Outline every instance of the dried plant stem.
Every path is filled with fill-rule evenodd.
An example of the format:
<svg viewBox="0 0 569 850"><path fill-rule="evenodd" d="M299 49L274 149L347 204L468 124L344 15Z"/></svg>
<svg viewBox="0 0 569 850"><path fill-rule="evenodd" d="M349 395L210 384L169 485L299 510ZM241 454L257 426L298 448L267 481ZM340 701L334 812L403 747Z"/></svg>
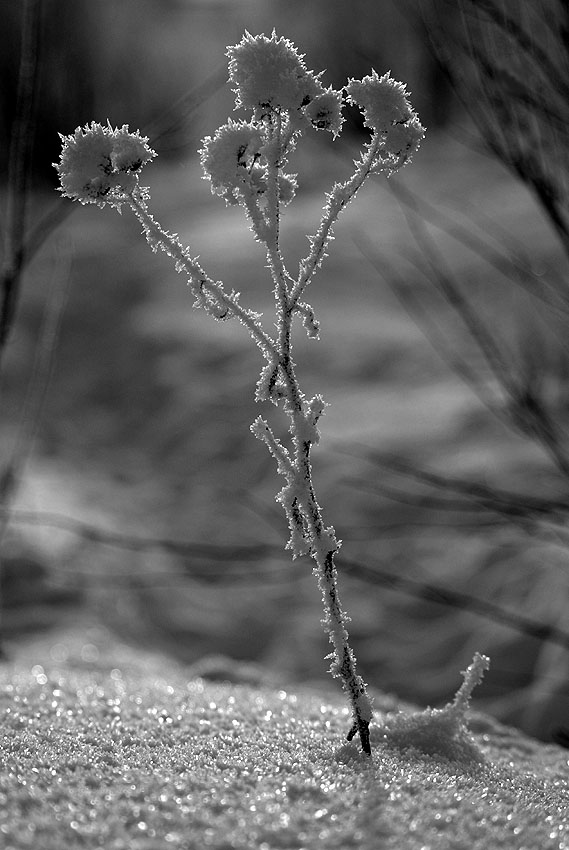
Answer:
<svg viewBox="0 0 569 850"><path fill-rule="evenodd" d="M291 422L292 454L276 438L266 422L258 418L252 432L265 442L294 491L290 507L282 500L288 517L292 535L298 540L303 539L315 563L314 571L322 594L325 616L323 622L334 649L331 673L341 679L352 708L353 724L348 736L349 740L359 733L362 750L371 755L369 732L372 711L365 684L356 671L356 663L345 624L347 619L340 602L334 556L339 547L333 528L325 528L321 510L314 493L310 455L313 439L317 433L309 421L317 419L319 414L307 407L295 370L291 354L291 335L294 306L291 302L292 279L286 269L280 252L279 237L280 210L278 200L278 152L280 148L280 126L274 130L275 154L269 171L268 194L272 199L261 227L257 227L259 237L266 245L269 264L274 283L277 318L277 342L263 331L255 314L239 305L236 294L228 294L220 283L212 280L175 235L162 228L149 212L144 198L137 190L128 196L127 202L142 226L148 242L154 250L162 250L175 260L177 269L188 275L192 290L202 305L217 319L235 316L245 325L282 381L284 408ZM334 218L355 193L367 175L367 170L361 164L358 178L336 188L336 195L343 197L334 206ZM331 220L326 227L319 230L320 237L313 245L313 252L319 256L323 253L323 244L330 237ZM311 276L318 265L313 262Z"/></svg>
<svg viewBox="0 0 569 850"><path fill-rule="evenodd" d="M362 80L349 80L346 88L348 101L361 107L372 135L348 180L332 187L306 258L301 261L296 280L288 272L280 249L280 208L291 201L296 191L296 175L284 173L287 157L307 126L340 134L345 94L323 87L318 76L308 70L293 45L273 32L271 38L246 34L238 45L228 48L230 79L236 86L236 106L252 110L252 121L229 121L205 139L199 155L213 192L244 208L255 236L264 245L275 297L276 337L269 336L260 325L260 315L242 307L237 292L228 293L222 282L211 279L177 237L160 226L147 209L148 191L139 187L139 170L155 156L144 137L123 128L102 127L94 122L63 139L63 148L58 170L63 194L82 203L129 207L140 222L152 251L162 250L174 260L176 271L186 274L197 305L218 321L236 317L248 330L266 358L256 389L256 401L271 402L289 416L291 437L287 448L260 416L251 424L252 433L266 444L286 482L277 497L285 512L291 536L287 545L294 557L309 554L315 563L314 569L323 598L325 628L333 647L331 673L340 678L351 703L353 722L347 740L359 733L363 752L371 756L369 726L373 713L363 680L358 674L346 627L347 617L340 603L334 557L340 546L333 527L325 527L314 491L310 456L312 445L319 441L318 421L326 405L320 394L307 401L301 390L291 352L294 313L298 313L309 337L317 338L319 329L312 307L300 299L322 261L336 220L371 173L391 173L407 163L425 133L408 100L404 85L386 74L381 77L374 71Z"/></svg>
<svg viewBox="0 0 569 850"><path fill-rule="evenodd" d="M371 173L373 163L377 156L381 141L378 136L373 136L368 145L365 153L356 165L356 169L350 178L343 183L336 183L328 196L326 205L316 234L310 238L312 250L308 257L301 262L299 275L291 293L291 303L296 304L303 291L312 278L323 258L328 243L331 237L333 225L342 211L354 197L359 189Z"/></svg>
<svg viewBox="0 0 569 850"><path fill-rule="evenodd" d="M154 251L160 249L174 259L177 271L186 273L198 302L198 306L203 306L219 320L232 316L238 318L241 323L245 325L256 342L266 355L270 356L275 353L275 343L263 330L258 321L258 314L240 306L237 293L228 294L221 283L210 278L195 259L191 258L188 249L183 246L176 234L172 234L160 226L149 212L145 201L137 191L130 194L125 200L141 224L147 240ZM209 298L209 302L202 300Z"/></svg>
<svg viewBox="0 0 569 850"><path fill-rule="evenodd" d="M367 695L365 683L357 673L355 657L349 643L349 635L345 625L347 618L343 611L338 592L337 573L334 561L336 549L331 549L324 554L320 546L314 548L313 557L316 563L315 573L321 591L325 612L324 624L328 632L330 640L334 647L334 660L331 667L332 674L340 678L352 708L353 724L347 736L349 741L358 733L363 752L370 755L371 751L369 732L369 725L372 718L371 703ZM313 534L320 545L323 526L318 507L316 504L316 515L314 519Z"/></svg>
<svg viewBox="0 0 569 850"><path fill-rule="evenodd" d="M367 696L365 684L356 671L356 663L345 624L348 618L341 607L334 556L339 547L333 527L325 528L321 510L314 492L310 454L316 432L314 426L319 413L313 412L305 401L296 373L291 354L292 320L295 307L304 288L310 281L320 262L331 233L332 225L368 175L370 164L376 154L377 143L370 144L367 156L359 163L352 178L344 184L336 184L330 195L317 234L311 241L311 253L302 264L297 281L293 281L282 259L279 240L280 212L278 188L279 182L279 166L283 144L281 123L278 119L267 127L271 137L272 157L268 157L268 201L265 227L256 235L266 244L268 261L274 283L278 336L278 370L283 386L283 404L290 420L293 448L293 460L283 471L293 491L290 506L285 503L286 495L280 497L287 514L293 540L304 540L315 563L314 570L322 596L325 615L323 623L333 647L331 671L333 676L340 678L352 708L353 724L348 736L349 741L358 732L363 752L370 755L369 723L372 717L371 702ZM268 444L270 450L275 454L276 437L269 441L270 429L266 426L253 432Z"/></svg>
<svg viewBox="0 0 569 850"><path fill-rule="evenodd" d="M339 546L332 527L325 528L321 510L316 498L312 481L312 473L310 456L311 442L300 438L305 425L301 391L291 362L289 361L284 370L287 378L289 397L293 399L293 404L289 410L294 446L294 469L300 471L302 494L299 499L299 513L291 512L289 520L297 523L299 533L310 540L310 553L315 563L314 571L321 592L325 615L323 623L333 647L331 671L332 675L340 678L352 708L353 724L348 736L349 741L358 733L363 751L370 756L369 726L372 716L371 703L367 695L365 683L357 673L355 657L349 643L349 636L346 626L347 617L340 602L337 575L334 559Z"/></svg>

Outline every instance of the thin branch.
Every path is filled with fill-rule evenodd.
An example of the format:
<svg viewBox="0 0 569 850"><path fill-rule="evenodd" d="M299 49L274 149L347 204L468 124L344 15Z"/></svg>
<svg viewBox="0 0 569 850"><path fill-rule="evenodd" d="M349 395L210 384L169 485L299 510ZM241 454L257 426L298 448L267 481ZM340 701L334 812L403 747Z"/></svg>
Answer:
<svg viewBox="0 0 569 850"><path fill-rule="evenodd" d="M518 18L514 18L506 12L503 3L500 8L491 0L475 0L475 11L485 13L501 32L513 40L522 53L531 59L535 71L541 73L546 77L553 91L558 91L565 100L569 100L569 85L563 75L559 73L559 66L551 60L551 54L540 46L539 42L521 24ZM473 0L469 1L473 6Z"/></svg>
<svg viewBox="0 0 569 850"><path fill-rule="evenodd" d="M523 247L519 245L506 251L503 241L513 239L512 235L506 232L499 222L492 219L488 220L485 227L486 235L494 240L497 246L493 248L489 243L476 235L472 225L481 227L479 216L487 217L483 210L476 210L477 218L471 215L468 226L461 225L457 220L431 204L408 187L395 179L390 181L389 187L397 197L398 201L419 214L424 220L469 249L482 260L551 308L561 310L565 316L569 311L569 294L552 289L551 293L544 291L543 280L531 271L530 258L523 255ZM461 198L461 213L464 214L467 201Z"/></svg>
<svg viewBox="0 0 569 850"><path fill-rule="evenodd" d="M18 300L20 281L25 264L25 233L29 175L35 125L35 106L40 38L40 20L41 0L24 0L23 7L22 38L15 119L12 130L9 156L5 243L3 264L0 276L0 359L3 354L11 329Z"/></svg>
<svg viewBox="0 0 569 850"><path fill-rule="evenodd" d="M463 14L463 34L453 34L452 44L459 49L460 59L452 54L443 22L430 23L429 30L435 51L448 72L464 105L473 116L489 148L534 194L553 227L565 251L569 257L569 226L562 211L566 203L566 189L560 190L562 182L567 180L567 129L569 118L558 111L566 107L569 89L569 70L562 26L554 30L552 9L548 8L542 15L554 39L553 46L542 47L534 33L528 31L507 13L503 3L500 7L491 0L476 4L477 18L466 14L466 0L461 0L460 7ZM500 61L504 51L503 44L495 42L497 34L507 39L509 60L514 70L505 69ZM528 141L528 121L533 121L536 137ZM477 79L470 78L464 69L469 66ZM556 145L556 153L551 150L551 141Z"/></svg>
<svg viewBox="0 0 569 850"><path fill-rule="evenodd" d="M435 243L424 224L417 209L411 205L410 211L402 208L410 229L430 269L430 279L465 325L505 394L510 422L516 429L537 439L559 470L569 479L569 458L549 413L536 397L528 395L526 387L512 376L512 369L503 353L504 343L499 344L494 336L455 282L450 271L446 270L446 264ZM508 357L510 364L514 361L509 352ZM397 189L392 189L397 198Z"/></svg>
<svg viewBox="0 0 569 850"><path fill-rule="evenodd" d="M240 579L256 577L260 583L281 574L280 567L267 571L265 563L268 556L283 555L282 547L264 544L242 545L221 545L147 537L111 532L61 514L15 510L10 514L12 521L27 525L57 528L73 534L87 541L130 551L143 552L159 549L189 559L185 572L186 577L206 580L212 577L212 569L210 564L201 572L196 564L196 558L204 558L232 565L230 570L216 573L224 583L233 581L232 573L234 562L264 562L258 571L237 569L236 574ZM374 583L416 598L472 613L543 641L557 644L569 649L569 633L556 627L529 618L482 599L429 582L411 578L383 569L377 565L366 564L342 557L343 570L352 577L365 582L367 588ZM114 570L105 574L105 581L112 583L115 578L133 580L132 571ZM144 573L144 579L161 578L181 578L180 573L155 573ZM57 571L64 569L59 564Z"/></svg>
<svg viewBox="0 0 569 850"><path fill-rule="evenodd" d="M9 511L1 508L0 515L9 516L13 523L58 529L79 537L87 541L134 552L152 551L157 549L189 559L204 558L230 563L236 561L259 560L282 553L282 547L266 544L234 545L228 546L203 542L176 541L169 538L155 537L143 537L110 531L59 513L18 510Z"/></svg>
<svg viewBox="0 0 569 850"><path fill-rule="evenodd" d="M432 347L453 372L471 389L486 409L493 415L505 420L492 395L465 359L450 347L437 323L420 302L415 289L407 284L401 275L385 256L379 256L374 245L362 233L352 238L362 253L390 288L410 317L419 327ZM422 272L420 264L416 263L417 270Z"/></svg>
<svg viewBox="0 0 569 850"><path fill-rule="evenodd" d="M364 564L343 558L343 565L349 574L366 582L366 585L377 584L399 591L416 598L472 613L493 621L539 640L557 644L569 650L569 633L555 626L537 621L511 611L493 603L465 593L442 587L434 583L421 581L390 572L374 565Z"/></svg>
<svg viewBox="0 0 569 850"><path fill-rule="evenodd" d="M66 202L63 198L59 198L55 203L51 204L49 208L35 224L30 227L25 239L24 246L24 255L28 263L52 234L71 214L74 210L74 207Z"/></svg>
<svg viewBox="0 0 569 850"><path fill-rule="evenodd" d="M445 270L446 264L423 222L419 211L407 197L408 205L401 204L401 208L406 219L411 232L430 269L429 277L432 283L441 293L449 305L460 318L483 355L491 371L508 396L512 396L513 388L509 366L501 347L455 282L450 271ZM391 190L398 199L398 188L389 183Z"/></svg>
<svg viewBox="0 0 569 850"><path fill-rule="evenodd" d="M227 77L227 69L225 64L219 66L208 76L171 104L149 124L146 130L152 144L160 143L160 150L164 149L164 139L178 130L180 112L187 119L201 106L226 85ZM171 153L173 149L169 148L167 152Z"/></svg>
<svg viewBox="0 0 569 850"><path fill-rule="evenodd" d="M516 517L550 521L565 524L569 513L569 496L558 498L549 498L521 494L498 487L489 486L480 482L467 480L447 475L442 475L416 466L394 457L372 455L364 446L359 451L353 446L349 449L336 448L337 450L351 456L362 458L372 464L410 478L435 489L458 494L467 498L467 502L458 502L454 499L447 502L439 500L435 507L443 507L461 511L481 509L489 510L512 517Z"/></svg>

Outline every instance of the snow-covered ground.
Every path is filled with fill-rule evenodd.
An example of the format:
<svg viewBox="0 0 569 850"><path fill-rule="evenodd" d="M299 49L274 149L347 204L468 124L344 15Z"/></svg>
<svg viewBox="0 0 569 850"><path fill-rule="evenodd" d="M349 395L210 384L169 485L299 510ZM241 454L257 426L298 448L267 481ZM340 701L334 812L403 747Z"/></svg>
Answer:
<svg viewBox="0 0 569 850"><path fill-rule="evenodd" d="M244 850L357 848L411 850L567 850L569 846L569 751L534 741L484 715L472 713L469 719L471 740L461 727L454 747L413 731L413 725L395 714L400 706L390 697L377 694L371 761L343 739L349 724L348 711L341 698L306 690L291 692L270 685L251 666L217 671L234 679L231 683L200 678L166 660L115 645L104 632L89 635L73 632L50 644L34 644L0 670L0 845L3 850L97 848L112 850L159 850L166 848ZM433 720L433 712L424 715L423 729Z"/></svg>

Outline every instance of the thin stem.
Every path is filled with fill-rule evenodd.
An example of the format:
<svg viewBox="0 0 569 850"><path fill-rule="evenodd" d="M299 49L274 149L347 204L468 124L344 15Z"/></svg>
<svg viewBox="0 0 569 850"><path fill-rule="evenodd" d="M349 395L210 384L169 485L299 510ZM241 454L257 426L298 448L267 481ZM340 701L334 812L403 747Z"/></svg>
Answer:
<svg viewBox="0 0 569 850"><path fill-rule="evenodd" d="M293 537L308 540L310 554L315 563L314 571L321 591L325 615L324 623L334 650L331 672L341 679L352 706L353 724L347 740L359 733L363 753L371 755L369 728L372 712L364 683L356 671L356 664L345 623L347 619L340 602L334 556L339 547L333 528L325 528L320 507L314 493L310 455L312 441L306 438L308 417L305 411L304 399L291 356L292 317L300 289L295 300L287 283L292 282L287 272L280 252L279 235L280 212L279 193L279 172L283 157L281 116L277 114L267 126L271 135L267 148L267 237L265 241L269 265L275 286L279 354L278 367L285 386L285 409L290 419L294 450L292 465L284 471L289 483L295 482L293 502L285 506ZM320 250L313 251L313 264L306 266L304 286L308 283L321 259L332 225L342 208L353 196L369 172L376 149L374 145L352 179L336 189L329 198L329 204L317 237ZM255 433L265 441L278 462L282 453L267 425L263 433L258 424Z"/></svg>
<svg viewBox="0 0 569 850"><path fill-rule="evenodd" d="M294 464L302 484L302 493L298 496L304 531L310 540L310 553L316 565L314 570L322 595L325 613L324 624L334 649L334 661L331 667L332 675L340 677L352 707L353 725L347 737L350 741L358 732L363 752L371 756L371 748L369 736L369 726L372 716L371 704L367 695L365 683L357 673L355 657L349 643L349 635L345 624L347 619L340 602L334 556L339 547L333 527L325 528L322 513L314 492L310 455L311 443L301 437L306 425L302 402L302 395L290 357L282 366L288 389L288 411L291 422L295 452Z"/></svg>
<svg viewBox="0 0 569 850"><path fill-rule="evenodd" d="M323 259L326 248L332 234L332 228L338 217L370 174L373 162L376 158L381 140L379 134L374 134L367 147L367 151L360 161L353 175L343 183L336 183L329 195L322 219L315 235L309 238L313 249L308 257L300 263L299 274L290 294L290 304L293 309Z"/></svg>
<svg viewBox="0 0 569 850"><path fill-rule="evenodd" d="M267 214L268 222L266 244L268 261L275 287L274 291L276 303L278 342L281 358L285 360L290 357L291 312L289 306L288 292L289 288L288 283L292 283L291 277L287 271L280 250L280 221L279 176L283 155L282 140L282 123L281 116L278 112L268 125L268 129L271 137L267 147L267 197L268 207Z"/></svg>
<svg viewBox="0 0 569 850"><path fill-rule="evenodd" d="M140 222L149 243L154 250L159 248L174 259L177 271L184 271L188 276L194 292L199 300L206 294L210 296L217 307L225 308L226 312L218 314L216 318L225 318L229 315L235 316L248 330L265 355L270 359L279 355L274 340L264 332L258 321L258 314L241 306L237 299L237 294L227 294L220 282L211 279L196 260L190 257L188 249L184 247L176 235L170 233L159 225L148 211L146 204L139 194L134 192L126 199L131 209Z"/></svg>

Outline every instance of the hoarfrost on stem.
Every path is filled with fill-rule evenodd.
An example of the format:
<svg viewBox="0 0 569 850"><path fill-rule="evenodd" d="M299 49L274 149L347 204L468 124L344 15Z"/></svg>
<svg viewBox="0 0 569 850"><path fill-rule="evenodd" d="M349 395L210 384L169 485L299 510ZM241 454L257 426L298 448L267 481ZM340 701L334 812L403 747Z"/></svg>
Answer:
<svg viewBox="0 0 569 850"><path fill-rule="evenodd" d="M311 555L324 604L324 624L332 644L331 673L340 678L350 701L353 722L347 739L358 735L364 752L371 755L369 726L373 713L365 684L357 670L346 627L348 619L340 601L335 560L340 544L333 527L325 524L312 481L311 448L319 442L318 424L327 404L320 394L307 401L301 388L292 356L293 317L298 314L309 337L318 338L319 325L313 309L303 298L306 289L322 263L337 218L371 174L390 174L410 160L425 132L411 106L404 85L374 71L362 80L350 80L346 87L348 101L361 107L370 135L349 179L333 185L327 195L321 218L309 240L310 248L295 277L286 266L280 243L281 209L292 200L297 189L296 175L286 172L289 158L303 132L322 129L336 137L342 130L344 93L324 86L290 41L273 32L271 36L246 34L238 44L228 48L230 82L236 94L236 108L249 112L247 119L230 119L203 142L200 154L205 178L210 181L212 192L223 197L228 204L242 206L257 240L265 246L275 299L276 332L272 337L261 327L259 314L241 305L239 293L228 291L221 281L212 280L175 234L164 229L148 211L149 192L138 185L141 168L156 155L140 134L93 123L62 138L63 148L57 168L63 195L79 202L130 208L139 221L151 249L163 251L173 259L177 271L186 275L197 305L217 320L237 319L245 326L260 349L265 360L256 389L256 399L280 407L289 419L289 445L278 439L266 419L258 416L250 430L266 444L286 482L277 497L285 512L290 529L289 547L293 556Z"/></svg>

